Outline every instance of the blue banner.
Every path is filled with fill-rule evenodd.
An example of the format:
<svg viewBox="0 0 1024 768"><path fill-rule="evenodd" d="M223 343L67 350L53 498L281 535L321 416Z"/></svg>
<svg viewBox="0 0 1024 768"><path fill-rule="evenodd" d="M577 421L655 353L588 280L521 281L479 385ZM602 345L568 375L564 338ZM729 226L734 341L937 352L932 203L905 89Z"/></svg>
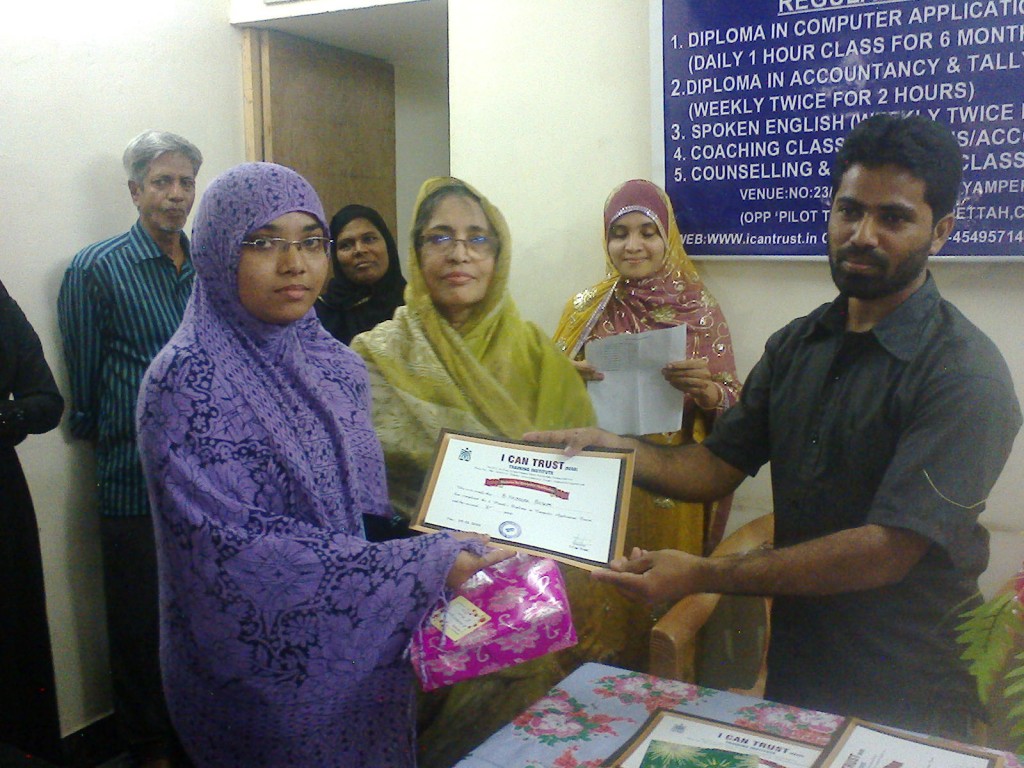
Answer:
<svg viewBox="0 0 1024 768"><path fill-rule="evenodd" d="M957 208L958 226L940 255L988 260L1020 259L1024 253L1024 0L663 0L663 37L666 188L675 208L684 243L691 256L823 257L830 190L829 165L844 136L861 120L877 112L920 113L950 126L963 148L964 178Z"/></svg>

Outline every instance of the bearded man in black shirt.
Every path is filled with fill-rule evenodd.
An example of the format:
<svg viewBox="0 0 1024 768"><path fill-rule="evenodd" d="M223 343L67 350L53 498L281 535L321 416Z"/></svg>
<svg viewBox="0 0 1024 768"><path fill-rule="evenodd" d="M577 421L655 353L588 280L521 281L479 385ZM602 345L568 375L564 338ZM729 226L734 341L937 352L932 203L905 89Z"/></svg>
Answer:
<svg viewBox="0 0 1024 768"><path fill-rule="evenodd" d="M828 225L829 263L839 297L773 334L746 382L740 403L721 416L705 443L678 447L658 446L592 429L530 434L528 439L565 444L570 455L587 446L636 449L636 480L662 494L692 501L709 501L726 495L770 461L775 517L775 549L719 558L702 558L671 550L634 552L594 575L641 601L666 602L699 592L774 595L766 697L782 702L968 741L982 712L974 682L960 658L954 635L959 615L978 599L977 577L988 566L988 535L977 519L1005 463L1023 419L1006 363L992 342L941 296L926 266L952 233L962 165L961 149L947 128L923 117L883 114L862 121L845 140L832 168L832 202Z"/></svg>

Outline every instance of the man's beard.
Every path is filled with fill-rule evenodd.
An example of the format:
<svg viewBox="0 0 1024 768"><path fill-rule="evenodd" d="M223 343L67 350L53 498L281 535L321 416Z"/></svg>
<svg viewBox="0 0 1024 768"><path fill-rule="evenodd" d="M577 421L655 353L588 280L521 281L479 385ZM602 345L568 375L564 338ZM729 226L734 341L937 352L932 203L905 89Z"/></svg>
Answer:
<svg viewBox="0 0 1024 768"><path fill-rule="evenodd" d="M926 243L918 250L909 252L890 275L890 258L877 251L865 251L850 247L829 250L829 261L832 278L841 295L851 298L868 300L881 298L895 294L904 289L918 278L926 268L930 249L930 243ZM857 263L867 263L877 268L879 273L866 275L847 272L839 269L839 264L855 255Z"/></svg>

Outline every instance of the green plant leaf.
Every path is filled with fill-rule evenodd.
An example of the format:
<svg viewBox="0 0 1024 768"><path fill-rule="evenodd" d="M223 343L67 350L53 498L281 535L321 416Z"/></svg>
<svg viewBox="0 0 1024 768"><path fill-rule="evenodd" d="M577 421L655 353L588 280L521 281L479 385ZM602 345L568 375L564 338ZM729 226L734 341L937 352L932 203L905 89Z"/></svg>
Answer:
<svg viewBox="0 0 1024 768"><path fill-rule="evenodd" d="M1011 702L1011 706L1006 715L1006 719L1009 726L1008 734L1012 737L1016 737L1020 739L1015 748L1019 752L1024 752L1024 651L1013 655L1009 668L1004 678L1006 685L1002 695ZM1018 634L1018 642L1024 640L1024 630Z"/></svg>
<svg viewBox="0 0 1024 768"><path fill-rule="evenodd" d="M1005 675L1007 680L1018 677L1024 677L1024 652L1015 655L1015 659L1018 663Z"/></svg>
<svg viewBox="0 0 1024 768"><path fill-rule="evenodd" d="M987 703L993 689L1002 677L1007 660L1014 649L1015 637L1021 626L1021 619L1014 609L1017 605L1013 592L1002 593L963 615L965 621L958 626L958 642L966 646L960 657L967 662L971 673L977 681L979 695L983 703Z"/></svg>

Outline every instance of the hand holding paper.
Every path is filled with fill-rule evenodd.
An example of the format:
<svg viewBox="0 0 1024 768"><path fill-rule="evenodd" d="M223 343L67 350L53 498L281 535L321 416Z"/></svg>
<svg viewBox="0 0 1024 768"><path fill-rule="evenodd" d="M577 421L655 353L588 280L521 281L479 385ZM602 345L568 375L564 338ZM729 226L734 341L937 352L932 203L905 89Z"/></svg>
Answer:
<svg viewBox="0 0 1024 768"><path fill-rule="evenodd" d="M490 547L481 556L465 550L459 553L455 562L450 570L446 579L446 584L449 588L456 589L475 573L505 560L513 556L515 552L509 549ZM454 533L455 538L462 540L473 539L478 540L485 544L489 541L489 537L475 534Z"/></svg>
<svg viewBox="0 0 1024 768"><path fill-rule="evenodd" d="M611 584L620 590L629 599L650 604L674 602L689 594L703 591L698 581L703 558L676 550L645 551L635 547L628 557L613 560L609 568L596 570L591 574L594 580Z"/></svg>
<svg viewBox="0 0 1024 768"><path fill-rule="evenodd" d="M672 361L683 361L686 356L686 325L634 334L620 334L588 342L586 349L587 362L603 374L603 381L588 381L588 390L602 429L621 434L648 434L677 431L682 425L683 401L673 383L667 380L662 371Z"/></svg>
<svg viewBox="0 0 1024 768"><path fill-rule="evenodd" d="M707 360L702 358L691 358L670 363L662 369L662 374L667 382L677 390L691 396L699 407L704 410L711 410L720 404L724 394L714 381Z"/></svg>
<svg viewBox="0 0 1024 768"><path fill-rule="evenodd" d="M597 370L593 364L586 360L575 360L571 362L581 377L585 382L600 381L604 380L604 374Z"/></svg>
<svg viewBox="0 0 1024 768"><path fill-rule="evenodd" d="M524 441L564 446L563 453L568 459L577 455L586 448L599 448L615 450L636 450L636 442L630 438L620 436L599 428L580 428L574 429L526 433L523 437Z"/></svg>

